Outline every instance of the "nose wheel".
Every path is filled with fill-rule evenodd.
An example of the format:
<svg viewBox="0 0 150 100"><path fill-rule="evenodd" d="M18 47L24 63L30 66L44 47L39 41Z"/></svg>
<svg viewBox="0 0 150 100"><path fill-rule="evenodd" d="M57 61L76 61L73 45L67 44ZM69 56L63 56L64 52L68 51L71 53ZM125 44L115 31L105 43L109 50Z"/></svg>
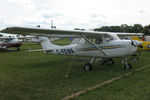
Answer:
<svg viewBox="0 0 150 100"><path fill-rule="evenodd" d="M17 51L20 51L20 48L17 48Z"/></svg>
<svg viewBox="0 0 150 100"><path fill-rule="evenodd" d="M129 63L125 63L124 68L124 70L129 69L133 68L131 67L133 66Z"/></svg>
<svg viewBox="0 0 150 100"><path fill-rule="evenodd" d="M132 67L132 66L128 61L126 57L124 58L123 59L122 63L124 63L124 70L129 69L133 68Z"/></svg>

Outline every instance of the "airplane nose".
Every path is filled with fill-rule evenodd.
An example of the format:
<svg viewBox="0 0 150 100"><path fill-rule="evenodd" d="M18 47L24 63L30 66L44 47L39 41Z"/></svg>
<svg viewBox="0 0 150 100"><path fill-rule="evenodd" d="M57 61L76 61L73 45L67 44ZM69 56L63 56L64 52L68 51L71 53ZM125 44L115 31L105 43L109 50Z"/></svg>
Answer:
<svg viewBox="0 0 150 100"><path fill-rule="evenodd" d="M18 42L22 42L22 40L18 40Z"/></svg>
<svg viewBox="0 0 150 100"><path fill-rule="evenodd" d="M142 45L144 43L142 41L134 40L132 40L131 45L135 46L136 47Z"/></svg>
<svg viewBox="0 0 150 100"><path fill-rule="evenodd" d="M138 46L144 44L142 43L144 42L140 41L135 40L135 41L137 45Z"/></svg>

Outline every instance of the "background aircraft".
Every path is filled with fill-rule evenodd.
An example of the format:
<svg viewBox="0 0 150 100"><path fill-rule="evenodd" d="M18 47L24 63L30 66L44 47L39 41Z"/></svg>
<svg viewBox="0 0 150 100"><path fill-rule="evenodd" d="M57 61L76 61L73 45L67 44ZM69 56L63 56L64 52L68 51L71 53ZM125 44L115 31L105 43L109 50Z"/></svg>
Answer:
<svg viewBox="0 0 150 100"><path fill-rule="evenodd" d="M0 49L3 51L5 51L9 48L17 48L18 51L20 51L20 46L23 44L21 42L23 41L15 37L0 37Z"/></svg>
<svg viewBox="0 0 150 100"><path fill-rule="evenodd" d="M33 34L33 33L44 35L54 34L55 35L69 35L74 37L78 37L83 38L77 43L79 44L72 44L64 46L59 46L51 43L47 37L40 37L41 44L44 52L46 53L62 55L65 55L70 56L68 55L75 56L82 56L91 57L91 61L85 64L84 66L84 70L88 70L86 71L92 70L92 63L95 59L96 58L103 58L106 63L107 61L107 64L113 64L113 62L110 58L117 57L123 58L124 65L124 69L128 69L132 68L131 64L128 62L127 57L128 56L132 56L136 53L138 45L142 44L143 43L139 41L123 40L119 40L121 39L117 36L120 35L142 35L144 34L138 33L140 34L131 33L121 33L103 32L86 31L68 30L49 29L36 28L32 28L16 27L9 27L5 29L0 32L23 34Z"/></svg>
<svg viewBox="0 0 150 100"><path fill-rule="evenodd" d="M147 42L145 36L139 36L141 37L135 36L132 37L133 40L137 40L143 42L141 45L142 45L142 48L138 47L138 50L150 50L150 42L148 40Z"/></svg>
<svg viewBox="0 0 150 100"><path fill-rule="evenodd" d="M4 33L0 33L0 49L3 51L5 51L9 48L17 48L18 51L20 51L20 48L22 44L22 42L28 42L26 43L30 42L34 42L39 43L40 41L36 39L37 36L26 35L26 36L21 35L17 34L10 34Z"/></svg>

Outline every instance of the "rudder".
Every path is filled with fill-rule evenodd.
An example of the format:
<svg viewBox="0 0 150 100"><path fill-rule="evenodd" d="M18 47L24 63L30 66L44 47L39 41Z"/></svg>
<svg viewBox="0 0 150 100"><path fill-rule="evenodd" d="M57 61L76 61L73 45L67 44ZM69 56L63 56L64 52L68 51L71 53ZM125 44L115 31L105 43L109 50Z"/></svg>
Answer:
<svg viewBox="0 0 150 100"><path fill-rule="evenodd" d="M51 50L52 48L59 47L58 45L52 44L48 38L49 37L39 37L39 39L41 43L42 49L45 50Z"/></svg>

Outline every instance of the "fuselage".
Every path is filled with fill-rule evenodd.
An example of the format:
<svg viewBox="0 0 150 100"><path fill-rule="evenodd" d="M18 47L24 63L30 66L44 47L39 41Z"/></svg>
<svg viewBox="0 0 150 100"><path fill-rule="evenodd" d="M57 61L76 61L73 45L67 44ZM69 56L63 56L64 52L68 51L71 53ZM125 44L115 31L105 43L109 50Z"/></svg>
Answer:
<svg viewBox="0 0 150 100"><path fill-rule="evenodd" d="M114 40L109 42L108 42L104 44L97 44L97 46L108 56L106 56L97 48L92 45L84 45L80 44L82 45L76 44L70 45L58 47L57 48L53 48L53 49L50 53L54 54L65 55L75 55L80 56L95 57L120 57L133 55L137 50L137 47L132 45L131 42L131 40Z"/></svg>
<svg viewBox="0 0 150 100"><path fill-rule="evenodd" d="M19 47L23 44L21 43L22 41L16 38L1 38L0 45L1 48L6 48L15 47Z"/></svg>

